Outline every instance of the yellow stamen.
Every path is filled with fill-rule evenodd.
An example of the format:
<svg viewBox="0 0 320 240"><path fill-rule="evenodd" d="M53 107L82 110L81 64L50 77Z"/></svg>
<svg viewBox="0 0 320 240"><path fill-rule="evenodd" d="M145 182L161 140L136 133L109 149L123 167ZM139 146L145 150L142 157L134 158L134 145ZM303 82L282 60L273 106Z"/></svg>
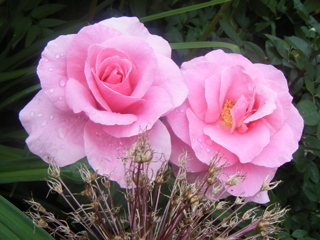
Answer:
<svg viewBox="0 0 320 240"><path fill-rule="evenodd" d="M231 109L234 107L235 103L231 102L233 101L227 100L224 105L221 115L223 120L224 120L225 126L226 126L230 128L232 127L232 120Z"/></svg>

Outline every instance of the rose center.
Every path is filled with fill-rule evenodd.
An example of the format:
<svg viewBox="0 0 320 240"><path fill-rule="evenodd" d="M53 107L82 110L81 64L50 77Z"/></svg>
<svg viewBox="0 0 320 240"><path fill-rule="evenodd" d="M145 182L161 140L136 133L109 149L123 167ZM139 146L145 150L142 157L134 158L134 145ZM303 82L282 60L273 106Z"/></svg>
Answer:
<svg viewBox="0 0 320 240"><path fill-rule="evenodd" d="M235 103L231 102L233 101L227 100L224 105L221 115L221 116L224 121L225 126L227 126L229 128L233 127L232 126L232 122L233 124L232 120L231 109L234 107Z"/></svg>

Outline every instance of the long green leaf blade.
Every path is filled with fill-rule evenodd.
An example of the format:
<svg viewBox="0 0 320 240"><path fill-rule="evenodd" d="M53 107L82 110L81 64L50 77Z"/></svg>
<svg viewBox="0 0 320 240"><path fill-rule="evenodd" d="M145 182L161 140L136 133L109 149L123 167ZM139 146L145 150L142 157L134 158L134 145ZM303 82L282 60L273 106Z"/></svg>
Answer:
<svg viewBox="0 0 320 240"><path fill-rule="evenodd" d="M194 5L177 9L171 10L156 14L145 17L140 18L141 23L142 22L146 22L157 19L163 18L174 15L180 14L182 13L191 11L207 7L231 1L229 0L215 0L208 2Z"/></svg>
<svg viewBox="0 0 320 240"><path fill-rule="evenodd" d="M29 239L36 240L49 240L54 239L45 230L41 228L35 227L31 220L23 213L17 208L4 198L5 197L0 196L0 239L21 240L25 240Z"/></svg>
<svg viewBox="0 0 320 240"><path fill-rule="evenodd" d="M235 53L239 53L240 54L241 52L238 46L234 44L222 42L218 42L213 41L209 42L188 42L174 43L170 43L171 48L174 49L183 49L202 48L225 48L229 49Z"/></svg>

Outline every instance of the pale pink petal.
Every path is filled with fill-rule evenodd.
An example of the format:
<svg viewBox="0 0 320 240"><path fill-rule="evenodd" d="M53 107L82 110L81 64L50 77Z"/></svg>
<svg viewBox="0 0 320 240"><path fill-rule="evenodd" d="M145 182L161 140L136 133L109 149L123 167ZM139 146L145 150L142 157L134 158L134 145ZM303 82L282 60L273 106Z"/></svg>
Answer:
<svg viewBox="0 0 320 240"><path fill-rule="evenodd" d="M220 107L222 108L224 103L228 100L234 103L236 103L238 99L242 96L246 97L247 99L251 99L251 98L253 94L253 81L251 77L246 73L245 72L243 67L238 65L234 66L232 66L224 69L221 73L221 83L219 101Z"/></svg>
<svg viewBox="0 0 320 240"><path fill-rule="evenodd" d="M249 101L243 96L241 96L232 108L230 112L231 112L232 120L232 125L231 132L233 132L236 128L241 126L246 115L247 110L249 105Z"/></svg>
<svg viewBox="0 0 320 240"><path fill-rule="evenodd" d="M257 84L255 90L255 99L254 108L257 111L243 121L246 123L250 123L249 122L255 121L269 115L276 109L277 93L271 89L261 84Z"/></svg>
<svg viewBox="0 0 320 240"><path fill-rule="evenodd" d="M154 86L160 87L166 91L170 97L173 107L177 107L183 103L187 97L188 94L188 90L184 82L183 77L179 68L170 58L165 57L161 55L157 55L158 62L158 66L156 74L154 77Z"/></svg>
<svg viewBox="0 0 320 240"><path fill-rule="evenodd" d="M288 83L283 73L279 70L274 67L275 66L269 65L256 63L255 65L254 63L254 67L260 71L265 80L272 82L275 82L281 86L283 90L287 91L288 93Z"/></svg>
<svg viewBox="0 0 320 240"><path fill-rule="evenodd" d="M188 118L189 124L189 131L191 142L191 146L195 153L198 159L205 164L209 165L213 158L218 156L222 158L221 164L228 163L226 164L231 165L238 161L238 158L224 147L211 140L210 137L204 131L207 125L204 122L197 118L195 114L189 109L186 112Z"/></svg>
<svg viewBox="0 0 320 240"><path fill-rule="evenodd" d="M108 111L104 110L99 110L97 107L93 97L87 89L80 83L74 79L70 79L67 84L66 91L66 96L68 104L74 113L79 113L83 112L94 122L102 124L115 126L116 125L124 125L133 123L138 118L132 114L121 114Z"/></svg>
<svg viewBox="0 0 320 240"><path fill-rule="evenodd" d="M205 96L208 108L205 114L205 119L204 119L206 123L211 123L217 121L219 118L222 110L221 106L219 102L220 91L221 81L221 74L219 73L215 73L210 77L206 79L205 84ZM194 91L193 89L190 90Z"/></svg>
<svg viewBox="0 0 320 240"><path fill-rule="evenodd" d="M176 108L167 114L166 117L167 121L171 127L173 131L181 140L189 145L191 145L189 133L188 129L189 125L187 117L185 113L186 111L190 106L187 100L182 104L182 105Z"/></svg>
<svg viewBox="0 0 320 240"><path fill-rule="evenodd" d="M131 106L126 110L130 113L134 114L136 121L131 124L125 125L104 126L104 130L109 134L115 137L128 137L136 135L140 132L151 129L153 125L157 120L160 117L169 110L173 108L171 100L166 91L161 88L154 86L152 86L146 94L143 99L144 101L136 105ZM119 114L119 116L124 115L132 115L130 114ZM161 101L158 100L161 99Z"/></svg>
<svg viewBox="0 0 320 240"><path fill-rule="evenodd" d="M211 63L206 62L196 65L192 65L192 67L187 68L190 64L192 61L182 64L181 70L183 74L186 84L189 90L188 99L190 105L195 114L201 119L204 119L208 107L206 102L205 95L205 85L206 79L212 75Z"/></svg>
<svg viewBox="0 0 320 240"><path fill-rule="evenodd" d="M273 168L279 167L285 163L290 161L292 159L292 155L298 148L298 141L296 140L290 127L286 122L270 139L270 143L264 148L260 154L251 161L253 164L266 167Z"/></svg>
<svg viewBox="0 0 320 240"><path fill-rule="evenodd" d="M183 159L187 159L186 164L185 162L185 167L188 172L197 172L199 175L199 172L205 171L208 169L208 165L198 160L198 158L196 157L194 152L190 146L184 142L174 134L170 126L166 126L169 132L171 137L172 151L170 159L170 163L171 162L177 166L179 166L180 165L179 160Z"/></svg>
<svg viewBox="0 0 320 240"><path fill-rule="evenodd" d="M99 22L99 24L110 27L114 28L120 31L124 34L139 37L143 39L158 53L170 58L171 56L171 48L168 42L159 36L150 34L147 28L136 17L121 17L119 18L112 18Z"/></svg>
<svg viewBox="0 0 320 240"><path fill-rule="evenodd" d="M252 68L253 64L248 59L243 56L239 54L230 53L226 53L222 50L215 50L206 54L205 57L206 61L209 61L218 65L218 69L214 69L217 71L219 68L219 71L227 67L238 65L247 68Z"/></svg>
<svg viewBox="0 0 320 240"><path fill-rule="evenodd" d="M210 137L213 141L222 146L228 150L236 155L239 159L241 163L246 163L251 161L255 157L259 155L265 146L269 143L270 139L270 133L268 128L262 123L257 121L258 122L251 123L248 129L245 133L239 133L237 130L230 134L230 128L223 126L223 123L218 122L213 124L204 126L203 132Z"/></svg>
<svg viewBox="0 0 320 240"><path fill-rule="evenodd" d="M270 168L258 166L249 163L245 164L238 163L233 165L229 167L225 167L223 170L223 174L220 175L220 180L224 182L231 176L237 173L244 174L245 176L244 180L241 184L236 186L228 187L227 190L231 195L238 196L249 197L253 196L258 193L262 186L265 181L268 182L272 179L276 171L276 168ZM263 196L259 196L263 199L265 197Z"/></svg>
<svg viewBox="0 0 320 240"><path fill-rule="evenodd" d="M133 143L137 141L137 136L120 138L116 138L104 132L101 125L90 122L86 125L84 137L86 153L89 163L98 174L109 176L111 180L115 181L122 187L128 187L126 183L125 174L126 174L125 167L120 157L125 157L127 152L131 147ZM168 159L171 153L170 136L164 125L159 120L148 133L149 144L154 151L153 159L150 164L149 176L154 179L156 171L160 168L162 162ZM126 167L128 168L130 164L128 160Z"/></svg>
<svg viewBox="0 0 320 240"><path fill-rule="evenodd" d="M300 141L304 126L304 122L302 117L296 108L292 105L291 107L291 111L286 123L288 124L292 131L294 136L293 138L297 141Z"/></svg>
<svg viewBox="0 0 320 240"><path fill-rule="evenodd" d="M73 39L74 39L75 35L64 35L57 38L49 42L43 52L37 68L37 73L39 77L43 91L47 94L51 102L57 107L62 110L66 111L71 110L66 103L65 96L65 85L68 80L67 69L66 67L67 63L67 56L70 44Z"/></svg>
<svg viewBox="0 0 320 240"><path fill-rule="evenodd" d="M86 80L84 72L86 60L88 56L88 50L91 45L95 44L99 44L107 40L121 35L121 32L115 29L104 26L100 24L95 24L82 28L77 34L74 38L70 45L70 47L67 58L67 72L69 78L73 78L79 81L83 84L86 84Z"/></svg>
<svg viewBox="0 0 320 240"><path fill-rule="evenodd" d="M125 53L129 58L128 60L134 65L137 73L133 76L129 76L129 78L135 78L129 81L133 81L136 85L132 92L131 96L135 97L142 98L148 90L150 86L152 86L157 70L158 60L156 55L153 49L142 39L132 36L122 36L118 37L115 37L104 42L101 45L107 48L113 48L117 50Z"/></svg>
<svg viewBox="0 0 320 240"><path fill-rule="evenodd" d="M45 161L54 163L60 167L68 165L73 163L85 156L83 135L84 129L87 119L83 114L75 114L72 112L65 112L53 105L47 96L43 91L40 91L26 107L21 110L19 117L22 124L28 133L29 136L26 141L31 152L41 157Z"/></svg>

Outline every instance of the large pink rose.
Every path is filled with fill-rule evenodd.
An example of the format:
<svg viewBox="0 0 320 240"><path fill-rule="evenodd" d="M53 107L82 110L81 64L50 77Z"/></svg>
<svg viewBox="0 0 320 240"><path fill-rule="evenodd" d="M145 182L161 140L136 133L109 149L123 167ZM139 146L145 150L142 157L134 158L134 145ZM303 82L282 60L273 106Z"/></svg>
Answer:
<svg viewBox="0 0 320 240"><path fill-rule="evenodd" d="M91 166L101 174L107 174L125 188L123 163L118 158L126 151L136 139L139 133L147 130L151 146L155 150L154 159L150 166L155 171L161 166L161 161L156 161L162 154L168 158L171 152L170 134L159 118L182 103L186 98L188 91L183 81L181 71L171 59L171 50L168 42L159 36L151 35L144 26L137 18L122 17L109 19L83 28L76 34L61 36L48 43L42 54L37 71L41 84L42 89L26 107L20 112L20 120L29 134L26 141L31 151L46 161L52 161L59 166L63 166L73 163L86 155Z"/></svg>
<svg viewBox="0 0 320 240"><path fill-rule="evenodd" d="M297 150L303 127L303 120L292 103L292 98L288 91L287 82L282 72L270 65L254 64L244 57L237 54L228 54L220 50L215 50L206 55L184 63L181 68L186 83L189 90L188 99L179 107L167 115L168 122L176 136L172 137L173 150L171 160L176 165L178 157L182 152L187 150L194 157L186 165L188 172L198 172L200 175L206 171L213 156L218 154L223 156L222 164L227 162L228 166L223 171L220 181L225 181L227 177L239 172L246 175L242 184L228 188L227 191L232 195L250 197L256 194L265 180L270 181L278 167L292 159L292 154ZM254 201L264 203L269 200L266 192L255 197Z"/></svg>

